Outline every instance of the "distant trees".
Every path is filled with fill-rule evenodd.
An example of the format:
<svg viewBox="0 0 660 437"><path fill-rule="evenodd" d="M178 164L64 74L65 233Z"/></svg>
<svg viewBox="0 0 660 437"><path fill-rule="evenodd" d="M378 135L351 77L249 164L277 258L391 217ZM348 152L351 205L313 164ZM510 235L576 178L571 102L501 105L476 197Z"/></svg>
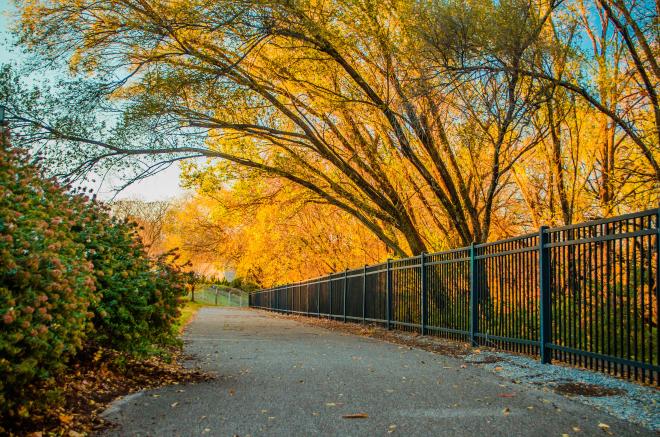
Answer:
<svg viewBox="0 0 660 437"><path fill-rule="evenodd" d="M325 204L318 204L313 196L297 185L283 181L254 181L236 183L232 187L221 190L212 185L208 192L201 190L196 196L177 202L164 229L165 247L178 247L184 259L190 259L195 267L212 262L220 269L226 266L235 269L237 277L264 286L284 280L300 280L362 264L378 262L388 256L388 248L349 214ZM211 169L205 169L206 177ZM231 283L240 288L240 284Z"/></svg>
<svg viewBox="0 0 660 437"><path fill-rule="evenodd" d="M138 231L143 243L150 255L154 255L163 252L163 248L164 226L172 206L171 201L152 201L130 200L118 200L110 203L109 206L111 214L119 219L131 221L137 223L139 227Z"/></svg>
<svg viewBox="0 0 660 437"><path fill-rule="evenodd" d="M92 167L124 165L126 157L144 157L137 175L148 174L178 159L212 157L208 167L194 170L214 177L195 179L205 191L241 181L292 184L304 190L307 202L327 205L352 217L399 256L509 236L539 225L565 223L657 204L660 199L660 112L658 108L658 59L657 3L620 0L411 2L360 0L175 2L134 0L64 1L54 3L37 1L22 10L20 41L48 62L66 58L72 73L91 77L72 88L58 87L62 96L72 89L87 97L85 115L75 108L44 113L35 103L43 96L30 94L7 100L13 123L27 142L38 141L45 157L77 156L76 164L61 173L72 177ZM122 114L115 125L103 125L103 111Z"/></svg>

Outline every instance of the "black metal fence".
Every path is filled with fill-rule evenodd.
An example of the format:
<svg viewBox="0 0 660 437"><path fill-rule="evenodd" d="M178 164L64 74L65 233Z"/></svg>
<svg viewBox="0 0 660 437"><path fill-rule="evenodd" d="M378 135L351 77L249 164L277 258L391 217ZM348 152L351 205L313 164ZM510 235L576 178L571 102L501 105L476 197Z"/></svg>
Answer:
<svg viewBox="0 0 660 437"><path fill-rule="evenodd" d="M423 335L438 335L515 352L538 356L546 364L553 360L658 385L660 349L658 338L658 312L660 297L660 208L617 217L556 228L542 227L538 233L437 253L396 260L260 291L250 295L250 306L275 311L334 318L346 321L374 322L393 328L418 331Z"/></svg>

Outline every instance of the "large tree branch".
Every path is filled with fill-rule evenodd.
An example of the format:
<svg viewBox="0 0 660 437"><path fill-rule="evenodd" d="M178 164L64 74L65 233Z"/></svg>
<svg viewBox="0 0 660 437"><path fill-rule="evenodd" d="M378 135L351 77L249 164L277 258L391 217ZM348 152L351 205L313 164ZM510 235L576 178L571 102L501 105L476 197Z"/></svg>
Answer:
<svg viewBox="0 0 660 437"><path fill-rule="evenodd" d="M65 133L45 123L19 116L12 115L13 119L23 121L48 132L54 139L68 141L96 146L111 151L115 154L124 156L167 155L175 154L182 155L179 159L185 159L188 154L224 159L248 168L256 169L265 173L287 179L305 188L318 195L328 203L342 209L355 217L376 235L387 245L394 250L397 256L406 256L407 254L396 241L386 235L382 229L374 222L368 218L360 211L337 198L311 182L282 169L241 157L205 148L187 146L171 148L130 148L114 145L110 143Z"/></svg>

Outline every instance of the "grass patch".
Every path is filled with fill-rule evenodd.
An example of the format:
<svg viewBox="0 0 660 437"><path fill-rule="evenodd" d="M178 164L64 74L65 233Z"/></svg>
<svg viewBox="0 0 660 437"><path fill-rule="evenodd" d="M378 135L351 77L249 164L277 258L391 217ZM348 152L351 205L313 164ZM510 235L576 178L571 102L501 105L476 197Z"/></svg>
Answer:
<svg viewBox="0 0 660 437"><path fill-rule="evenodd" d="M179 332L182 332L185 327L192 319L199 309L207 305L201 303L188 300L181 309L181 314L176 324Z"/></svg>
<svg viewBox="0 0 660 437"><path fill-rule="evenodd" d="M228 288L220 286L218 290L218 294L217 297L214 290L209 287L201 287L195 291L195 301L200 302L209 306L224 306L237 307L241 306L245 307L248 306L248 295L249 294L232 289L231 296Z"/></svg>

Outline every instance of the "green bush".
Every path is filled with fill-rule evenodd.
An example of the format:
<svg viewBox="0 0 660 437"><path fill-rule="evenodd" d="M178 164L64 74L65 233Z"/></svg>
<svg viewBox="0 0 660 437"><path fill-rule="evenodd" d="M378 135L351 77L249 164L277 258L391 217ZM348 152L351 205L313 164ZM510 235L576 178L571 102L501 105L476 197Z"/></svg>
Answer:
<svg viewBox="0 0 660 437"><path fill-rule="evenodd" d="M119 350L146 352L154 345L170 342L175 336L174 322L178 315L181 296L185 295L186 275L173 262L175 255L167 254L153 260L147 256L133 224L113 219L104 207L80 195L71 195L55 181L43 178L37 167L27 164L29 155L0 142L0 306L0 417L27 416L36 406L45 406L34 401L44 396L43 389L56 373L65 368L67 361L88 344L112 347Z"/></svg>
<svg viewBox="0 0 660 437"><path fill-rule="evenodd" d="M88 227L79 235L87 244L94 267L96 282L101 298L94 308L94 339L104 345L119 349L140 352L147 351L153 343L166 343L176 335L172 324L178 316L179 300L185 293L185 276L173 262L174 254L167 254L155 259L149 259L145 254L145 249L138 236L135 224L111 219L108 214L94 214L94 226Z"/></svg>
<svg viewBox="0 0 660 437"><path fill-rule="evenodd" d="M34 382L46 379L62 367L71 356L81 349L90 321L89 305L95 303L95 282L91 264L86 258L85 247L70 238L70 228L84 225L79 213L82 201L69 198L56 183L40 178L35 168L16 164L27 159L27 155L15 150L1 150L0 155L0 289L0 316L2 323L0 336L0 409L26 414L33 402L29 393Z"/></svg>

